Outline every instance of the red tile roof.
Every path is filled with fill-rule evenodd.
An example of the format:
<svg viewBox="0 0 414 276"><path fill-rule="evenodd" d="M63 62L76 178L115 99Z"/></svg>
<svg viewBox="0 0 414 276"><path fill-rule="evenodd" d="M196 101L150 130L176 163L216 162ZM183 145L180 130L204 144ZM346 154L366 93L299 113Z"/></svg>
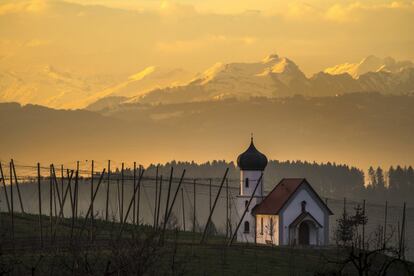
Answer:
<svg viewBox="0 0 414 276"><path fill-rule="evenodd" d="M323 201L310 185L305 178L286 178L281 180L269 194L264 198L262 202L255 206L252 211L252 215L259 214L278 214L291 197L297 190L302 184L308 185L313 192L322 204L327 209L330 214L333 214Z"/></svg>

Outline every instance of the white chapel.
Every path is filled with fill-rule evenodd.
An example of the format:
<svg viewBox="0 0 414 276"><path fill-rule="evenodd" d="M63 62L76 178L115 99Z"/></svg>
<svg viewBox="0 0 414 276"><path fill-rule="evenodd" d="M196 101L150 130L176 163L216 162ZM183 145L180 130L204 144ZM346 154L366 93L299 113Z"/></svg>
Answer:
<svg viewBox="0 0 414 276"><path fill-rule="evenodd" d="M237 211L240 217L246 212L237 233L237 241L242 242L276 245L309 245L321 246L329 244L329 216L333 214L325 203L316 192L305 178L283 178L265 197L264 192L264 183L263 174L268 162L267 157L256 149L252 137L250 145L246 151L239 155L237 163L241 171L239 194L236 199Z"/></svg>

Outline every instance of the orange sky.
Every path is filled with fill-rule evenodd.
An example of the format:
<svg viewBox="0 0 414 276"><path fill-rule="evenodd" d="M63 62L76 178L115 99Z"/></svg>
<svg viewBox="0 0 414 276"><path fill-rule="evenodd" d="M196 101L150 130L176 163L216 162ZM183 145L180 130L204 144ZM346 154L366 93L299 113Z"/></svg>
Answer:
<svg viewBox="0 0 414 276"><path fill-rule="evenodd" d="M178 67L194 72L201 72L216 62L245 62L256 61L271 53L276 53L293 59L307 75L339 63L359 61L367 55L392 56L397 59L414 59L414 36L410 26L414 26L414 1L331 1L321 0L299 1L254 1L250 0L230 1L206 0L183 1L71 0L66 1L26 0L8 0L0 2L0 70L16 70L46 64L69 70L75 70L90 74L101 73L136 73L149 66Z"/></svg>

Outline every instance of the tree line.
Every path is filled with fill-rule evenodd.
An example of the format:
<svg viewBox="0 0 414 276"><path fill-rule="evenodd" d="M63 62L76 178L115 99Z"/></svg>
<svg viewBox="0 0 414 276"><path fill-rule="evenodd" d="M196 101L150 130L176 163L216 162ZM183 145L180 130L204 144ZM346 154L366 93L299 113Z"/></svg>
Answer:
<svg viewBox="0 0 414 276"><path fill-rule="evenodd" d="M368 170L368 182L366 186L366 190L368 194L374 197L385 198L393 200L404 201L409 201L413 199L414 193L414 171L412 167L413 166L404 167L398 166L394 167L392 166L385 172L380 166L375 169L371 166Z"/></svg>
<svg viewBox="0 0 414 276"><path fill-rule="evenodd" d="M326 163L321 163L302 161L286 161L270 160L267 166L264 174L265 184L265 189L269 191L283 178L306 178L311 184L316 191L324 197L328 197L341 199L345 197L356 199L368 199L372 201L382 202L385 200L408 201L414 197L414 171L412 167L391 166L387 171L380 167L376 168L370 167L366 175L364 171L356 167L328 162ZM228 177L232 179L231 185L237 186L240 175L237 165L233 162L227 162L223 160L216 160L204 163L173 161L158 165L159 174L167 175L172 165L178 172L186 168L187 172L186 177L197 178L221 178L226 168L229 167L229 172ZM149 174L155 173L157 165L152 164L147 169Z"/></svg>
<svg viewBox="0 0 414 276"><path fill-rule="evenodd" d="M366 199L372 202L382 203L386 200L399 202L404 201L411 201L414 196L414 172L413 167L391 166L387 171L380 167L375 168L371 167L365 172L359 168L342 164L338 164L329 162L325 163L310 162L304 161L286 161L270 160L264 173L265 185L265 190L270 191L282 178L306 178L311 184L314 189L323 197L338 199L348 198L358 200ZM223 176L224 171L229 168L228 176L230 185L237 188L239 184L240 172L235 162L229 162L222 160L215 160L202 163L182 161L173 161L162 164L151 164L146 169L148 175L155 175L158 165L158 174L168 178L172 166L177 173L186 168L186 177L198 179L205 182L211 179L216 182L220 180ZM129 168L125 168L124 175L132 175L133 171ZM120 173L120 169L116 169L114 174Z"/></svg>

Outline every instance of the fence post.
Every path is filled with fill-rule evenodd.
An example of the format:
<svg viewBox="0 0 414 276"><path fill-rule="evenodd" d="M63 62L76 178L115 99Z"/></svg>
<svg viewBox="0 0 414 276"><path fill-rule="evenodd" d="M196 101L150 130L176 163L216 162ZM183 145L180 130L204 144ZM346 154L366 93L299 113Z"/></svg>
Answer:
<svg viewBox="0 0 414 276"><path fill-rule="evenodd" d="M158 228L159 224L159 216L161 203L162 187L163 180L163 176L161 174L160 179L159 185L158 198L157 206L156 223L156 228Z"/></svg>
<svg viewBox="0 0 414 276"><path fill-rule="evenodd" d="M201 244L203 244L205 240L208 228L211 222L212 217L215 208L221 191L229 170L229 168L227 168L224 175L219 188L218 192L211 210L206 224L205 227L201 241ZM210 186L211 188L211 185Z"/></svg>
<svg viewBox="0 0 414 276"><path fill-rule="evenodd" d="M181 188L181 194L182 208L182 212L183 228L184 232L186 231L185 218L185 208L184 197L183 188Z"/></svg>
<svg viewBox="0 0 414 276"><path fill-rule="evenodd" d="M21 193L20 190L17 176L15 167L13 159L11 159L11 163L13 170L15 180L15 184L17 189L18 196L20 204L21 211L24 215L25 212L23 206L23 202L21 197Z"/></svg>
<svg viewBox="0 0 414 276"><path fill-rule="evenodd" d="M39 215L39 220L40 236L40 240L41 248L43 248L43 238L42 221L42 211L41 194L41 178L40 167L40 163L37 163L38 187L38 197Z"/></svg>
<svg viewBox="0 0 414 276"><path fill-rule="evenodd" d="M6 184L1 162L0 163L0 172L1 174L3 187L5 195L7 206L9 213L11 213L10 204L7 192Z"/></svg>
<svg viewBox="0 0 414 276"><path fill-rule="evenodd" d="M14 249L14 207L13 190L13 179L12 162L10 162L10 194L11 212L11 226L12 231L11 231L13 247Z"/></svg>
<svg viewBox="0 0 414 276"><path fill-rule="evenodd" d="M109 208L108 210L109 198L110 181L110 160L108 160L108 165L107 178L107 182L106 199L106 209L105 220L108 221L108 216Z"/></svg>

